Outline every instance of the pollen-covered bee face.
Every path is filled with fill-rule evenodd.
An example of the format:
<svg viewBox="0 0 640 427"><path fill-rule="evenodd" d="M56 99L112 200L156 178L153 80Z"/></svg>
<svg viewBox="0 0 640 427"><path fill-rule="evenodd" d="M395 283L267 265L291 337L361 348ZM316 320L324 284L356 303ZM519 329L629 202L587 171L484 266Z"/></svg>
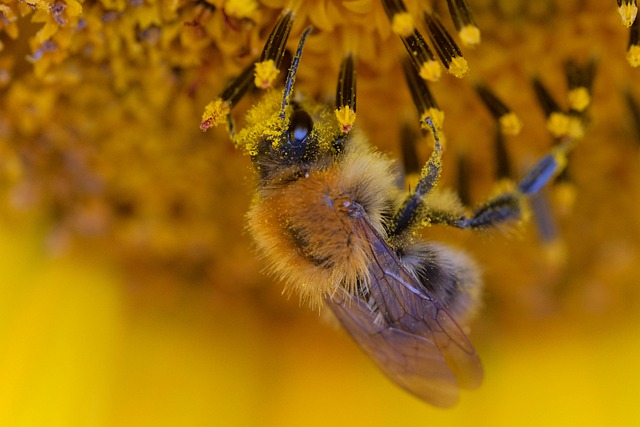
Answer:
<svg viewBox="0 0 640 427"><path fill-rule="evenodd" d="M573 145L574 134L565 133L551 153L542 158L519 183L510 185L469 213L457 198L440 196L435 189L441 175L444 146L442 137L442 115L425 81L434 76L424 70L433 58L422 36L412 27L406 32L407 14L401 0L384 0L385 8L409 52L420 52L404 63L405 76L425 134L433 135L433 150L412 192L399 189L395 163L370 145L354 127L356 107L356 78L354 53L346 53L339 72L335 109L307 100L292 100L296 74L310 29L303 32L281 93L270 89L246 115L244 128L236 134L230 125L230 132L235 144L249 154L259 177L255 199L248 215L248 229L271 271L314 307L328 306L350 335L393 381L425 401L442 407L456 403L460 388L476 388L482 381L483 371L479 358L458 322L466 324L478 305L481 284L475 263L463 253L423 240L417 231L426 225L439 224L464 229L481 229L522 218L527 197L535 193L560 172ZM274 73L272 67L279 64L295 14L285 10L271 34L253 75L245 70L206 110L202 125L207 128L229 110L253 81L260 87L270 86ZM426 15L430 36L445 67L460 78L467 64L437 17ZM503 133L513 133L520 126L517 118L487 87L477 88ZM458 15L457 26L468 29L472 22L465 2L454 2ZM413 155L417 137L403 140L403 152ZM472 33L470 41L479 41Z"/></svg>
<svg viewBox="0 0 640 427"><path fill-rule="evenodd" d="M258 142L252 160L262 179L267 181L289 167L300 169L315 162L320 155L320 150L318 134L314 127L314 118L302 107L295 104L287 120L286 124L279 133L261 138Z"/></svg>

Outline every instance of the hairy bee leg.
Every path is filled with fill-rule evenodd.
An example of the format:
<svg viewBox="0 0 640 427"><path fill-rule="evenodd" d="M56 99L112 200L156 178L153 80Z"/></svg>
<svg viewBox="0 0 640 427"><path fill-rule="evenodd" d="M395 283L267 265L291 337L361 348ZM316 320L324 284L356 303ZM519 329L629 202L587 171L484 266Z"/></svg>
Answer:
<svg viewBox="0 0 640 427"><path fill-rule="evenodd" d="M414 193L409 196L401 208L394 216L389 232L390 236L397 236L414 227L429 224L441 224L463 229L480 229L492 227L511 220L518 220L525 211L526 198L535 194L564 170L567 162L567 156L574 144L574 139L567 137L548 154L541 158L538 162L516 186L513 191L505 191L489 199L477 207L470 216L464 215L455 206L449 207L424 207L420 194Z"/></svg>
<svg viewBox="0 0 640 427"><path fill-rule="evenodd" d="M444 150L442 138L440 131L444 118L444 113L439 108L426 83L419 75L417 69L406 59L403 66L406 81L415 104L420 116L421 127L425 130L430 130L434 137L434 149L428 161L422 169L414 191L410 194L392 217L388 231L390 236L397 236L414 227L423 220L425 212L423 199L436 185L441 173L442 163L442 155ZM406 161L413 156L415 158L415 151L414 142L404 138L404 149L412 152L405 154Z"/></svg>
<svg viewBox="0 0 640 427"><path fill-rule="evenodd" d="M425 209L423 201L424 197L430 193L436 185L441 175L442 163L443 146L441 142L440 133L436 128L431 117L427 117L424 122L431 128L434 139L434 149L429 159L420 174L420 178L414 190L405 200L392 218L390 228L388 231L390 236L397 236L402 234L407 230L414 227L423 220Z"/></svg>
<svg viewBox="0 0 640 427"><path fill-rule="evenodd" d="M451 221L450 216L441 215L444 223L460 228L487 228L503 222L520 218L524 209L524 204L527 197L537 193L542 188L564 170L567 163L567 156L575 143L573 139L566 137L548 154L541 158L538 162L518 184L514 190L502 193L488 200L475 209L471 217L464 216Z"/></svg>

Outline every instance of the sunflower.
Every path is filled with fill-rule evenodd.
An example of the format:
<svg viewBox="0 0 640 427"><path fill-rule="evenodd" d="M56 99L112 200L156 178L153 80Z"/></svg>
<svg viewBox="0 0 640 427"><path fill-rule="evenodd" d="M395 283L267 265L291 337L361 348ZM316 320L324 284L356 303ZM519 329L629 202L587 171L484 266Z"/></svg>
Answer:
<svg viewBox="0 0 640 427"><path fill-rule="evenodd" d="M638 324L640 236L638 150L640 139L640 88L637 83L638 25L636 1L575 0L505 1L243 0L100 0L9 0L0 5L0 227L0 265L2 270L0 340L3 385L0 389L0 425L403 425L422 420L444 425L531 423L601 425L615 419L640 421L635 403L640 377L633 358L640 348ZM464 395L459 408L444 412L427 407L388 383L345 336L317 318L318 314L281 295L282 286L264 274L243 226L253 187L248 158L234 148L223 126L200 131L201 113L246 67L256 61L274 24L285 8L297 13L287 47L291 52L304 28L313 26L295 84L297 92L331 103L344 53L355 52L358 76L357 124L380 150L399 158L402 128L418 121L409 90L405 88L402 65L407 40L417 28L433 53L433 62L420 61L443 118L447 141L442 186L456 190L471 207L505 186L501 178L516 180L555 143L554 113L582 112L585 131L572 152L566 173L533 201L531 220L507 231L475 233L433 226L424 231L431 238L468 250L483 267L486 285L485 304L473 326L472 337L485 364L487 379L482 389ZM441 59L431 37L433 24L452 37L468 69L461 73ZM497 131L496 118L503 115L486 105L502 105L517 117L514 135ZM243 114L262 94L252 90L229 111L241 128ZM430 147L420 147L419 158L425 162ZM439 24L425 22L425 12Z"/></svg>

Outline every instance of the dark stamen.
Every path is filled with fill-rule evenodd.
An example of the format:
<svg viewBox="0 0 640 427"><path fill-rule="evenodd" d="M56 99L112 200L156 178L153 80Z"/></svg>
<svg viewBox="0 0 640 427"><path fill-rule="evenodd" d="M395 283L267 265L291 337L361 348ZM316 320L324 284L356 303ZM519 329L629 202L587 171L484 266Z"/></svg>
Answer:
<svg viewBox="0 0 640 427"><path fill-rule="evenodd" d="M265 89L271 86L279 71L278 70L284 54L285 48L293 23L295 16L291 10L286 10L279 18L267 41L260 57L260 61L255 64L255 86Z"/></svg>
<svg viewBox="0 0 640 427"><path fill-rule="evenodd" d="M440 59L448 72L459 78L463 77L467 74L469 69L466 61L457 45L438 18L434 15L425 12L424 16L427 27L429 31L430 39L435 48Z"/></svg>
<svg viewBox="0 0 640 427"><path fill-rule="evenodd" d="M354 62L354 58L352 54L348 54L344 59L341 64L336 94L336 116L343 132L346 133L350 131L355 121L356 115L356 74Z"/></svg>
<svg viewBox="0 0 640 427"><path fill-rule="evenodd" d="M502 132L507 135L516 135L521 131L522 124L518 117L486 86L482 84L477 84L475 88L480 97L493 116L498 122Z"/></svg>
<svg viewBox="0 0 640 427"><path fill-rule="evenodd" d="M476 24L469 6L466 0L447 0L449 10L455 26L464 45L474 47L480 43L480 32Z"/></svg>
<svg viewBox="0 0 640 427"><path fill-rule="evenodd" d="M424 128L425 119L430 116L436 128L441 129L444 116L444 112L440 110L434 98L431 93L427 84L418 74L415 68L407 59L403 63L403 68L405 76L412 98L420 116L421 126Z"/></svg>

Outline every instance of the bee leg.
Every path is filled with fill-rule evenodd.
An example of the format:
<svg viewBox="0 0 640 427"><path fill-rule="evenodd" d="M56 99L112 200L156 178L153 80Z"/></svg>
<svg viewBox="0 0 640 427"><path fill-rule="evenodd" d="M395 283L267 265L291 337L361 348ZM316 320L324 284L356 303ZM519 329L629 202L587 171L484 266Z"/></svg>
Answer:
<svg viewBox="0 0 640 427"><path fill-rule="evenodd" d="M423 221L426 211L423 201L423 198L431 192L436 185L441 173L443 148L440 137L440 132L438 132L430 116L426 116L425 122L431 129L434 136L434 149L429 159L420 173L420 177L414 190L405 200L401 206L392 217L388 231L390 236L398 236L402 234L406 231L418 225Z"/></svg>
<svg viewBox="0 0 640 427"><path fill-rule="evenodd" d="M486 228L504 222L521 218L527 197L535 194L565 169L567 161L567 156L574 144L574 140L566 136L550 153L541 158L538 162L518 184L512 191L506 191L491 198L474 210L471 217L464 216L454 219L446 215L435 215L435 219L439 219L443 222L459 228ZM431 213L428 217L433 217L435 213Z"/></svg>
<svg viewBox="0 0 640 427"><path fill-rule="evenodd" d="M434 149L428 161L421 171L413 193L409 195L391 219L387 231L391 237L400 235L422 223L427 213L422 199L430 193L437 183L441 173L442 164L443 142L439 131L442 127L444 112L439 108L426 83L420 76L415 66L408 60L404 60L403 67L406 81L410 91L412 98L420 116L421 128L425 131L430 131L434 136ZM417 175L418 169L417 165L410 165L406 163L416 158L414 145L415 137L410 131L405 130L403 137L403 153L405 160L405 172L408 177Z"/></svg>
<svg viewBox="0 0 640 427"><path fill-rule="evenodd" d="M461 208L454 203L445 204L439 203L429 207L425 206L423 202L424 197L432 190L440 174L441 147L436 131L436 147L422 173L416 189L407 198L393 217L388 232L391 237L400 235L411 229L424 225L435 224L442 224L464 229L477 229L488 228L512 220L521 218L526 209L527 198L537 192L564 170L567 162L567 156L574 144L574 140L566 136L550 153L541 158L538 162L516 186L513 190L503 192L489 199L474 209L471 216L464 215Z"/></svg>

